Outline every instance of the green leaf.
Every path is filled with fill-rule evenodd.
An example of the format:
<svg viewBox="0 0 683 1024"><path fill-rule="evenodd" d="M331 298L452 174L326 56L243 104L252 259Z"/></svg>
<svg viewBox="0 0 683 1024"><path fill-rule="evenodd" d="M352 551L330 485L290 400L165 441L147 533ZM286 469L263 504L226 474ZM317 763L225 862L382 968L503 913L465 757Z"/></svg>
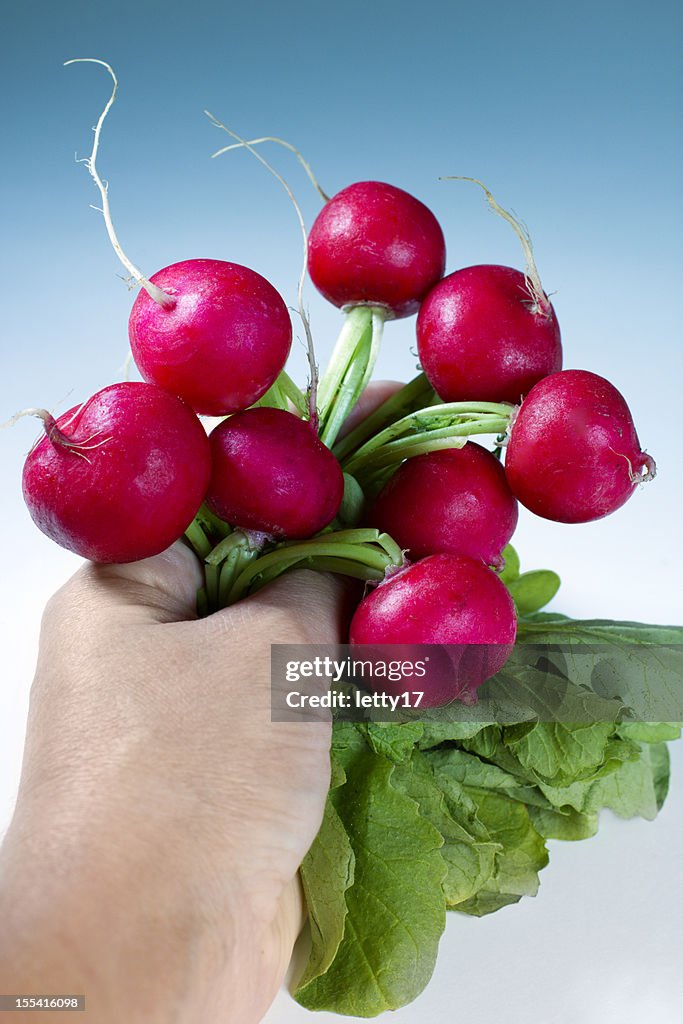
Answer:
<svg viewBox="0 0 683 1024"><path fill-rule="evenodd" d="M575 841L592 837L598 830L598 813L582 813L570 807L559 809L547 808L529 805L528 809L531 820L535 828L543 837L568 841Z"/></svg>
<svg viewBox="0 0 683 1024"><path fill-rule="evenodd" d="M382 755L395 764L399 764L410 758L415 747L422 737L424 729L422 723L417 721L399 724L387 723L369 723L362 727L372 749L377 753Z"/></svg>
<svg viewBox="0 0 683 1024"><path fill-rule="evenodd" d="M536 612L550 602L560 588L560 578L556 573L550 570L535 570L523 574L508 583L508 587L520 615L525 616Z"/></svg>
<svg viewBox="0 0 683 1024"><path fill-rule="evenodd" d="M652 745L649 749L650 762L653 776L653 783L658 811L662 807L668 793L670 776L670 757L668 748L665 742Z"/></svg>
<svg viewBox="0 0 683 1024"><path fill-rule="evenodd" d="M654 723L624 722L617 727L620 735L639 742L650 743L657 743L675 740L681 737L681 723Z"/></svg>
<svg viewBox="0 0 683 1024"><path fill-rule="evenodd" d="M423 732L418 744L419 749L426 749L437 746L445 741L466 740L476 735L486 728L485 722L468 722L431 721L427 720L422 722Z"/></svg>
<svg viewBox="0 0 683 1024"><path fill-rule="evenodd" d="M548 854L543 837L535 829L525 805L493 791L476 791L474 798L478 816L487 829L492 840L500 844L503 849L496 854L496 866L492 876L472 899L460 905L457 909L476 916L482 916L519 900L523 895L532 896L537 893L539 885L538 872L548 864Z"/></svg>
<svg viewBox="0 0 683 1024"><path fill-rule="evenodd" d="M452 907L474 896L493 872L498 845L487 840L478 840L461 824L456 821L449 812L443 791L439 788L427 758L416 751L411 759L397 768L392 777L392 784L418 803L421 814L437 828L444 839L441 855L447 867L447 873L443 883L443 889L447 904Z"/></svg>
<svg viewBox="0 0 683 1024"><path fill-rule="evenodd" d="M504 560L504 567L500 574L500 579L508 586L514 580L516 580L520 573L520 560L517 551L512 545L508 544L502 551L502 556Z"/></svg>
<svg viewBox="0 0 683 1024"><path fill-rule="evenodd" d="M614 732L614 723L599 722L592 725L569 726L561 723L539 723L531 730L520 731L516 725L506 728L504 734L504 743L523 766L538 779L553 787L592 776L605 760L606 747ZM625 757L632 751L628 746L624 751Z"/></svg>
<svg viewBox="0 0 683 1024"><path fill-rule="evenodd" d="M311 949L306 967L297 987L297 998L305 998L305 991L312 981L324 973L333 962L343 938L347 909L345 894L353 882L355 859L349 838L329 796L328 796L322 824L317 837L301 865L300 872L309 918L311 938Z"/></svg>
<svg viewBox="0 0 683 1024"><path fill-rule="evenodd" d="M442 885L446 870L440 851L443 840L437 829L420 815L416 802L390 784L394 765L366 748L346 760L347 784L334 791L331 798L353 846L356 860L353 885L346 891L347 912L343 941L326 973L312 980L296 997L307 1009L332 1010L341 1014L368 1017L402 1006L416 997L432 975L439 939L445 925L445 908Z"/></svg>

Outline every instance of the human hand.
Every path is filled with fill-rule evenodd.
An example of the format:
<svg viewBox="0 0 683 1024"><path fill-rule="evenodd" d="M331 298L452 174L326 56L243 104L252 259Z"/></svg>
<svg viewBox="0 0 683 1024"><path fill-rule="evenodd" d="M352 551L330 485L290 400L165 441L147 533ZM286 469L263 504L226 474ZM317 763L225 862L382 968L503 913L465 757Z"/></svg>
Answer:
<svg viewBox="0 0 683 1024"><path fill-rule="evenodd" d="M259 1021L282 981L303 917L297 870L319 827L329 783L329 722L272 723L270 719L270 643L341 643L351 608L349 585L333 577L307 572L291 573L240 604L198 621L194 599L202 578L193 554L180 543L158 557L127 565L85 565L49 603L43 621L38 665L32 695L23 773L16 812L0 856L0 911L2 918L0 989L84 992L99 1021ZM380 388L355 414L366 415L387 393Z"/></svg>

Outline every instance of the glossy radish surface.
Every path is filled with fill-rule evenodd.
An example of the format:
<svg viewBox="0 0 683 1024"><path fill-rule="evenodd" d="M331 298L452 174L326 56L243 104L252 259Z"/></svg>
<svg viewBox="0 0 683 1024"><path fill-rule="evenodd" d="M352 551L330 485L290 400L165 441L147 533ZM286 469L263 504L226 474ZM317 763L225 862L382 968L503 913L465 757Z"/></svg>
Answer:
<svg viewBox="0 0 683 1024"><path fill-rule="evenodd" d="M288 310L281 296L269 282L256 272L238 264L218 260L195 259L172 264L151 277L150 281L173 299L173 308L166 308L153 300L144 289L139 292L130 314L129 335L134 359L144 378L183 398L198 414L223 415L249 407L266 392L284 367L291 345L292 329Z"/></svg>
<svg viewBox="0 0 683 1024"><path fill-rule="evenodd" d="M23 471L23 495L35 524L52 540L83 557L100 562L128 562L158 554L178 539L189 525L204 497L210 474L209 440L201 424L188 405L155 385L127 381L104 388L85 403L66 412L55 422L60 434L43 437L28 454Z"/></svg>
<svg viewBox="0 0 683 1024"><path fill-rule="evenodd" d="M559 522L577 523L600 519L622 506L634 492L638 482L655 475L654 459L642 451L630 411L623 396L609 381L589 371L567 370L548 377L534 387L523 402L514 422L507 450L505 471L512 491L525 506L540 516Z"/></svg>
<svg viewBox="0 0 683 1024"><path fill-rule="evenodd" d="M381 491L369 513L370 525L390 534L400 547L408 550L409 558L416 559L441 552L466 555L490 565L500 565L501 552L514 533L518 516L517 501L510 490L503 467L490 451L471 441L460 448L443 449L407 459Z"/></svg>
<svg viewBox="0 0 683 1024"><path fill-rule="evenodd" d="M451 273L432 289L420 308L417 324L418 351L422 366L430 382L444 402L453 402L475 398L484 401L517 403L543 377L562 368L562 350L559 324L551 305L548 312L536 310L523 273L513 268L495 265L476 265Z"/></svg>
<svg viewBox="0 0 683 1024"><path fill-rule="evenodd" d="M385 306L394 317L405 317L417 311L420 302L429 290L443 276L445 265L445 240L437 220L425 205L407 192L386 183L371 181L355 183L343 189L327 202L317 217L310 232L308 264L312 281L325 298L338 307L361 304Z"/></svg>
<svg viewBox="0 0 683 1024"><path fill-rule="evenodd" d="M513 601L507 589L496 574L477 560L465 556L442 553L426 557L381 583L364 598L353 617L350 628L350 644L355 645L373 645L377 654L377 645L440 645L430 652L431 665L427 675L417 689L426 689L422 707L438 706L457 698L470 699L477 687L501 668L511 654L516 635L517 620Z"/></svg>
<svg viewBox="0 0 683 1024"><path fill-rule="evenodd" d="M328 525L337 513L344 491L343 475L338 461L319 439L310 424L283 410L257 407L234 415L217 426L210 435L213 466L207 501L215 513L234 526L283 538L306 538Z"/></svg>

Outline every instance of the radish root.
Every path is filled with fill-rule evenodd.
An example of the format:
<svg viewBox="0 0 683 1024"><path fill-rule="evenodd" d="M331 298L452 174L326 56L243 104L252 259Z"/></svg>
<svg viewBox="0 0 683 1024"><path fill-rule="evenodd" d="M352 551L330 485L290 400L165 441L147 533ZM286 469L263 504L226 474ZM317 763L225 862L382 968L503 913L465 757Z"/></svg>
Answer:
<svg viewBox="0 0 683 1024"><path fill-rule="evenodd" d="M290 143L278 137L266 136L244 142L237 142L222 148L212 154L212 158L215 158L233 150L247 146L254 146L269 142L273 142L287 149L294 154L301 165L312 184L324 202L328 202L330 197L322 188L314 174L310 165L303 156L300 151Z"/></svg>
<svg viewBox="0 0 683 1024"><path fill-rule="evenodd" d="M531 310L534 314L540 313L547 317L551 315L551 304L541 282L540 276L534 258L531 237L525 225L514 217L511 213L499 205L488 188L477 178L465 176L444 176L439 180L456 180L467 181L477 184L484 192L488 203L492 210L510 224L520 240L524 252L526 263L525 274L526 286L532 301Z"/></svg>
<svg viewBox="0 0 683 1024"><path fill-rule="evenodd" d="M214 126L224 131L238 142L239 146L246 148L275 178L284 189L294 207L301 231L303 243L303 263L298 282L297 295L298 311L302 321L306 337L310 377L309 394L309 420L316 431L318 426L317 393L319 374L309 317L304 307L303 290L308 261L308 237L302 211L290 187L282 176L254 147L251 143L242 138L217 119L209 110L203 111Z"/></svg>
<svg viewBox="0 0 683 1024"><path fill-rule="evenodd" d="M0 429L7 429L24 417L35 417L42 421L45 434L52 445L64 448L88 461L87 457L83 453L100 447L112 439L111 437L105 438L94 443L98 433L93 434L82 441L74 441L68 437L58 425L53 415L47 410L40 408L28 408L16 413L7 421L0 425ZM70 418L65 425L71 422L82 407L81 405Z"/></svg>
<svg viewBox="0 0 683 1024"><path fill-rule="evenodd" d="M84 163L101 195L102 207L91 207L102 214L110 241L118 258L129 274L128 280L144 288L151 298L165 309L170 310L176 306L176 299L149 281L132 261L127 257L120 244L112 220L108 195L108 183L102 180L97 169L97 157L102 126L116 98L118 87L118 80L111 66L104 61L94 58L76 58L65 62L64 66L79 63L95 63L105 68L113 80L113 89L108 101L103 110L94 129L94 138L92 150L89 157L77 161Z"/></svg>

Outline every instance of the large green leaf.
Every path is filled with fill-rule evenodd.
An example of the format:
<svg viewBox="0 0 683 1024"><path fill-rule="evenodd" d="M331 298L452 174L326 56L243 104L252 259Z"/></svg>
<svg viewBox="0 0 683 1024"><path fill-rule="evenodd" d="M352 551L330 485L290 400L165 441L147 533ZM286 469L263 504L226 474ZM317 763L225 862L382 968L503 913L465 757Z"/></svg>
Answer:
<svg viewBox="0 0 683 1024"><path fill-rule="evenodd" d="M424 988L433 971L439 939L445 923L445 907L442 886L446 870L440 851L444 841L439 831L422 816L415 801L390 784L394 767L387 759L367 749L345 760L347 783L332 793L332 800L355 851L355 871L353 884L346 892L347 913L343 939L327 972L311 981L296 997L305 1007L368 1018L411 1001Z"/></svg>

